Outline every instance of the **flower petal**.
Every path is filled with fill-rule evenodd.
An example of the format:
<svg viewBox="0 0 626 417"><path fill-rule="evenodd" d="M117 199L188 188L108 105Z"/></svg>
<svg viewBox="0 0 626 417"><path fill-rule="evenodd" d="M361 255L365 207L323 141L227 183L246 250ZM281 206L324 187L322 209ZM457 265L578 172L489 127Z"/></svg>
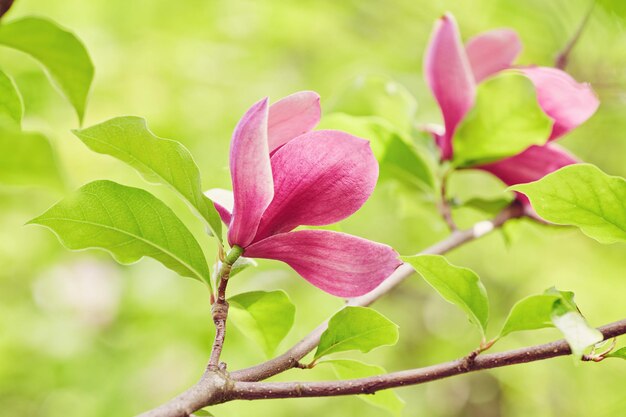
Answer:
<svg viewBox="0 0 626 417"><path fill-rule="evenodd" d="M326 292L336 296L351 297L362 295L375 288L401 264L396 253L391 247L347 234L322 230L304 230L275 235L253 244L245 250L245 257L273 259L287 263L303 277L312 284Z"/></svg>
<svg viewBox="0 0 626 417"><path fill-rule="evenodd" d="M239 122L234 132L230 150L230 166L234 197L234 203L231 222L228 233L228 240L231 245L237 244L243 247L247 246L254 237L262 215L272 199L273 195L273 184L267 137L268 103L267 98L258 102L251 107Z"/></svg>
<svg viewBox="0 0 626 417"><path fill-rule="evenodd" d="M289 231L300 225L327 225L343 219L357 211L371 195L378 177L378 164L367 141L340 131L323 130L310 132L293 139L275 152L271 159L272 169L274 177L274 198L264 214L259 225L255 242L271 235Z"/></svg>
<svg viewBox="0 0 626 417"><path fill-rule="evenodd" d="M512 185L531 182L541 179L542 177L561 168L579 162L576 158L558 145L550 144L543 146L532 146L523 152L512 157L493 163L477 167L488 172L489 172L497 177L507 185ZM528 199L524 194L516 193L519 200L526 204L530 204Z"/></svg>
<svg viewBox="0 0 626 417"><path fill-rule="evenodd" d="M585 83L579 83L564 71L558 69L545 67L520 68L536 87L538 102L546 114L556 121L549 140L556 139L584 122L594 114L599 105L599 101L589 84Z"/></svg>
<svg viewBox="0 0 626 417"><path fill-rule="evenodd" d="M233 209L234 203L234 196L232 191L216 188L210 189L204 192L205 196L209 198L213 203L220 217L225 224L229 226L231 219L231 214Z"/></svg>
<svg viewBox="0 0 626 417"><path fill-rule="evenodd" d="M425 56L424 73L429 86L442 111L446 132L440 143L442 154L442 159L446 160L452 158L452 137L457 126L474 103L476 87L468 59L461 41L459 31L454 17L446 13L436 24Z"/></svg>
<svg viewBox="0 0 626 417"><path fill-rule="evenodd" d="M268 129L269 151L272 152L290 140L300 135L311 131L319 122L321 116L320 99L319 95L312 91L301 91L288 96L271 105L269 110Z"/></svg>
<svg viewBox="0 0 626 417"><path fill-rule="evenodd" d="M522 47L521 41L515 31L508 29L495 29L481 34L470 39L466 45L466 50L475 79L477 83L490 76L500 71L510 67L521 51Z"/></svg>

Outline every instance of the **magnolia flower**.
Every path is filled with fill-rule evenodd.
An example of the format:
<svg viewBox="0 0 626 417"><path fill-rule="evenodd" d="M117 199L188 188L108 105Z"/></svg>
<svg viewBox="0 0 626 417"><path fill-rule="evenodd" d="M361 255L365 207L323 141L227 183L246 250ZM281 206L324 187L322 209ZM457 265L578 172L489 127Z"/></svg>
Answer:
<svg viewBox="0 0 626 417"><path fill-rule="evenodd" d="M334 223L351 215L363 205L374 189L378 175L378 165L367 141L339 131L326 130L312 131L320 119L319 95L306 91L293 94L268 107L268 99L263 99L252 106L238 123L233 135L230 152L230 165L233 193L222 190L209 190L206 195L213 200L222 219L228 226L228 243L243 248L245 257L273 259L285 262L316 287L336 296L350 297L365 294L377 286L400 265L398 255L391 247L347 234L323 230L293 230L300 225L320 226Z"/></svg>
<svg viewBox="0 0 626 417"><path fill-rule="evenodd" d="M466 45L462 45L457 24L452 15L446 14L436 24L426 53L424 73L428 84L440 107L444 121L444 130L432 132L444 160L450 160L454 153L452 140L455 130L474 104L477 83L505 69L514 68L523 73L535 85L538 102L542 109L554 122L547 144L542 146L534 145L517 155L492 163L476 167L491 173L508 185L534 181L564 166L578 162L575 158L560 147L550 143L584 122L596 111L599 101L589 85L577 82L565 72L555 68L539 67L511 67L523 47L515 31L507 29L498 29L485 32L469 40ZM517 195L524 202L529 202L524 195Z"/></svg>

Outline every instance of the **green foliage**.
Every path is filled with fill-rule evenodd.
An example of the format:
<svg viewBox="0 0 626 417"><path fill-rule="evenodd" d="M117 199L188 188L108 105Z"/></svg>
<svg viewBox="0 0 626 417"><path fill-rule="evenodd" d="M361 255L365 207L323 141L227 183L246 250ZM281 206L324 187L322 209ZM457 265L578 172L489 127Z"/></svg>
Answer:
<svg viewBox="0 0 626 417"><path fill-rule="evenodd" d="M23 112L23 106L21 97L13 80L7 75L4 72L0 71L0 122L3 123L7 122L14 123L19 127L21 123Z"/></svg>
<svg viewBox="0 0 626 417"><path fill-rule="evenodd" d="M366 364L360 361L340 359L326 360L319 363L331 365L338 379L354 379L365 378L377 375L385 374L386 370L381 366ZM395 416L400 416L405 405L404 401L392 390L378 391L375 395L360 395L357 397L368 403L383 409Z"/></svg>
<svg viewBox="0 0 626 417"><path fill-rule="evenodd" d="M355 116L343 113L333 113L323 118L320 124L321 129L333 129L345 131L359 137L369 140L373 151L379 161L381 180L394 178L411 187L432 193L436 182L435 178L436 162L426 149L403 134L388 121L379 116Z"/></svg>
<svg viewBox="0 0 626 417"><path fill-rule="evenodd" d="M19 50L30 55L41 63L56 82L67 97L77 113L79 120L83 119L88 94L94 74L94 66L83 44L74 35L48 20L34 17L28 17L0 25L0 44Z"/></svg>
<svg viewBox="0 0 626 417"><path fill-rule="evenodd" d="M541 294L527 297L521 300L514 305L511 310L500 333L499 337L503 337L513 332L527 330L539 329L549 327L553 327L552 318L553 309L555 302L561 298L558 294Z"/></svg>
<svg viewBox="0 0 626 417"><path fill-rule="evenodd" d="M123 264L133 263L145 256L154 258L168 268L183 276L195 278L210 284L210 274L203 252L192 234L169 207L145 190L124 186L110 181L102 180L90 183L82 187L73 195L59 202L43 214L28 223L46 226L53 231L68 249L77 250L91 248L99 248L107 251L119 262Z"/></svg>
<svg viewBox="0 0 626 417"><path fill-rule="evenodd" d="M202 189L199 170L190 153L182 144L176 141L157 137L148 128L145 119L130 116L112 119L88 128L72 131L80 139L93 151L112 156L130 165L139 171L147 181L164 184L173 188L197 210L206 221L217 238L221 241L221 220L212 202L203 194Z"/></svg>
<svg viewBox="0 0 626 417"><path fill-rule="evenodd" d="M616 358L626 359L626 347L623 347L619 349L606 355L605 357L609 357Z"/></svg>
<svg viewBox="0 0 626 417"><path fill-rule="evenodd" d="M574 292L560 291L554 288L546 290L546 294L550 294L559 295L560 297L554 304L552 312L551 319L555 327L559 329L564 336L572 351L572 354L576 360L580 359L587 348L597 343L601 342L604 338L601 332L588 324L584 317L583 317L574 301Z"/></svg>
<svg viewBox="0 0 626 417"><path fill-rule="evenodd" d="M594 165L586 164L575 164L563 168L533 183L516 185L509 188L523 193L528 196L534 208L540 216L549 221L557 224L577 226L587 235L602 243L608 244L618 242L626 242L626 182L624 178L607 175Z"/></svg>
<svg viewBox="0 0 626 417"><path fill-rule="evenodd" d="M315 360L330 354L344 351L357 350L366 353L375 348L386 345L394 345L398 339L398 326L381 314L370 308L348 306L334 315L330 320L327 328L322 335L314 357Z"/></svg>
<svg viewBox="0 0 626 417"><path fill-rule="evenodd" d="M229 319L248 337L261 347L266 355L270 357L274 354L278 346L293 326L295 314L295 307L284 291L275 291L269 292L259 291L239 294L228 299L230 306Z"/></svg>
<svg viewBox="0 0 626 417"><path fill-rule="evenodd" d="M493 217L499 213L507 206L511 203L512 199L503 197L501 198L494 198L490 199L482 198L472 198L462 203L459 207L464 207L474 209L489 215Z"/></svg>
<svg viewBox="0 0 626 417"><path fill-rule="evenodd" d="M522 74L510 70L485 81L478 86L476 102L455 132L453 138L454 154L453 161L456 166L465 167L498 160L519 153L532 145L544 144L548 139L553 121L540 108L532 82Z"/></svg>
<svg viewBox="0 0 626 417"><path fill-rule="evenodd" d="M418 255L414 256L402 257L404 261L409 263L445 300L457 306L466 313L470 321L478 326L484 339L489 314L489 307L487 293L485 288L476 273L469 269L450 264L443 256L435 255Z"/></svg>
<svg viewBox="0 0 626 417"><path fill-rule="evenodd" d="M417 101L403 86L386 77L378 76L361 76L354 80L350 86L337 97L331 109L335 112L339 112L357 116L377 116L384 119L403 132L409 131L412 125L417 107Z"/></svg>
<svg viewBox="0 0 626 417"><path fill-rule="evenodd" d="M10 128L0 126L0 184L21 186L32 185L41 185L59 188L62 182L56 163L55 155L47 138L39 133L20 132L16 127Z"/></svg>

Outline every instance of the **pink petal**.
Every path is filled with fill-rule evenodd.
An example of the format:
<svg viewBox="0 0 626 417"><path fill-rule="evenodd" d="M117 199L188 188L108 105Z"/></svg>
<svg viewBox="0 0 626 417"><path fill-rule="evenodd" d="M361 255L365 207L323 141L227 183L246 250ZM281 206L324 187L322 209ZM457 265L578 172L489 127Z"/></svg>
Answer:
<svg viewBox="0 0 626 417"><path fill-rule="evenodd" d="M424 69L426 80L442 111L446 131L440 143L442 159L446 160L452 158L452 137L457 126L467 112L473 105L475 98L475 82L465 50L461 42L459 31L454 17L446 13L436 24L426 53Z"/></svg>
<svg viewBox="0 0 626 417"><path fill-rule="evenodd" d="M302 91L288 96L271 105L269 112L268 129L269 150L272 152L290 140L300 135L311 131L319 122L321 116L320 99L319 95L312 91Z"/></svg>
<svg viewBox="0 0 626 417"><path fill-rule="evenodd" d="M497 177L506 184L510 186L516 184L532 182L540 179L546 175L561 168L579 162L576 158L557 145L551 144L543 146L532 146L523 152L512 157L493 163L477 167L488 172L489 172ZM522 194L517 193L518 199L524 203L529 204L527 197Z"/></svg>
<svg viewBox="0 0 626 417"><path fill-rule="evenodd" d="M205 196L209 198L213 203L220 217L225 224L229 226L231 219L231 214L233 209L234 203L234 196L232 191L216 188L210 189L204 192Z"/></svg>
<svg viewBox="0 0 626 417"><path fill-rule="evenodd" d="M556 121L549 140L556 139L584 122L594 114L599 105L599 101L589 84L576 82L570 75L559 69L544 67L520 68L526 76L532 81L536 88L539 103L546 114Z"/></svg>
<svg viewBox="0 0 626 417"><path fill-rule="evenodd" d="M510 67L521 51L522 47L521 41L515 31L508 29L495 29L481 34L470 39L466 45L466 50L475 79L477 83L490 76L500 71Z"/></svg>
<svg viewBox="0 0 626 417"><path fill-rule="evenodd" d="M228 233L228 240L231 245L235 244L245 247L253 240L262 215L272 199L273 195L273 184L267 137L268 103L267 98L258 102L251 107L239 122L234 132L230 152L230 166L234 198L232 217Z"/></svg>
<svg viewBox="0 0 626 417"><path fill-rule="evenodd" d="M323 130L310 132L293 139L275 152L271 159L272 169L274 177L274 198L264 214L259 225L255 242L271 235L288 231L300 225L326 225L344 219L359 209L371 195L378 177L378 164L367 141L340 131Z"/></svg>
<svg viewBox="0 0 626 417"><path fill-rule="evenodd" d="M275 235L253 244L245 250L245 257L273 259L287 263L303 277L315 286L330 294L343 297L352 297L362 295L375 288L401 264L396 253L391 247L347 234L322 230L304 230Z"/></svg>

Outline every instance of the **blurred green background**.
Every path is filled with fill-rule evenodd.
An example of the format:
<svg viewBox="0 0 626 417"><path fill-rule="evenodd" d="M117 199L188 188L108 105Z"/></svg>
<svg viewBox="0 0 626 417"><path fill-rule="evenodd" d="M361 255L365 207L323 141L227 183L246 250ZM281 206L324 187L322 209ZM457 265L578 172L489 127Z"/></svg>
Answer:
<svg viewBox="0 0 626 417"><path fill-rule="evenodd" d="M455 13L465 39L485 29L508 26L518 31L525 46L518 63L549 65L577 27L588 7L589 1L559 0L246 1L90 0L17 0L5 21L32 14L50 18L75 32L85 43L97 68L84 126L122 114L145 116L156 135L182 141L192 152L202 172L205 187L229 188L227 157L230 134L239 117L255 101L268 94L273 101L298 90L311 89L320 92L325 113L330 113L339 93L361 75L387 76L404 85L418 100L417 122L439 122L440 116L421 76L423 54L434 20L446 10ZM73 189L101 177L149 189L181 213L187 208L166 190L145 184L132 169L109 157L90 152L69 130L78 126L72 110L31 59L5 48L0 51L0 67L14 77L25 99L25 128L44 131L51 139L67 184L66 191L38 187L0 188L0 416L130 416L160 404L195 382L206 364L213 335L207 291L196 281L179 278L151 259L123 268L102 251L67 252L49 231L24 224ZM450 253L451 262L473 268L482 278L491 297L491 335L496 332L513 302L553 285L573 291L590 324L599 325L626 317L625 246L603 246L571 229L552 229L517 220L501 231ZM397 391L406 402L404 416L535 416L626 416L626 365L616 360L574 365L568 357L449 379ZM590 121L560 142L570 150L613 175L626 176L626 1L598 1L587 27L572 54L568 71L578 80L591 82L601 99L601 108ZM478 336L460 312L444 302L420 279L414 276L375 307L400 325L399 345L356 357L395 370L426 365L462 356L478 344ZM391 181L382 183L361 211L337 227L354 234L390 244L403 254L412 254L446 236L446 229L428 198ZM262 261L259 268L242 273L230 285L231 294L256 289L285 288L298 308L295 326L282 346L287 348L338 308L343 302L314 288L281 263ZM216 416L376 416L385 414L354 397L229 403L212 408ZM231 326L223 356L232 370L263 361L263 353ZM462 197L499 195L504 187L484 174L468 172L454 176L451 193ZM557 339L558 331L550 329L514 335L495 346L497 350ZM333 378L322 367L310 371L292 370L278 380ZM215 248L191 213L184 218L213 259ZM459 209L454 215L464 227L481 218L479 213Z"/></svg>

